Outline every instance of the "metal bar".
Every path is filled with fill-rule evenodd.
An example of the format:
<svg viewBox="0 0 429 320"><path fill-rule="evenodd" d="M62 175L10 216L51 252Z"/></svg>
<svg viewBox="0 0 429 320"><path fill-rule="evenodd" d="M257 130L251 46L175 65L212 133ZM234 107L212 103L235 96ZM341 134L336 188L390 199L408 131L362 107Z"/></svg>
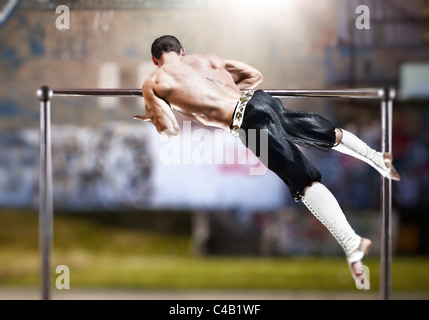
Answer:
<svg viewBox="0 0 429 320"><path fill-rule="evenodd" d="M51 268L50 267L50 255L52 246L53 232L53 210L52 177L51 135L50 104L50 100L52 96L52 90L46 86L41 88L36 92L40 101L40 114L39 159L39 242L41 265L42 299L46 300L50 299Z"/></svg>
<svg viewBox="0 0 429 320"><path fill-rule="evenodd" d="M391 180L383 177L381 177L381 227L380 268L380 298L384 300L390 300L392 284L391 273L392 251L391 219L392 217L392 185ZM385 88L383 98L381 101L381 152L392 152L392 123L393 101L396 93L394 89L390 88Z"/></svg>
<svg viewBox="0 0 429 320"><path fill-rule="evenodd" d="M329 98L343 98L366 99L381 99L384 94L384 88L364 88L360 89L325 90L269 90L263 90L274 97L282 98L283 97L309 97L322 98L320 97ZM53 89L53 94L56 96L98 96L135 97L142 96L141 89L113 89L109 88L101 89L63 89Z"/></svg>
<svg viewBox="0 0 429 320"><path fill-rule="evenodd" d="M109 89L104 89L53 89L53 94L56 96L113 96L117 97L126 96L135 97L142 96L141 89Z"/></svg>
<svg viewBox="0 0 429 320"><path fill-rule="evenodd" d="M364 89L354 89L332 90L263 90L273 96L278 97L307 97L324 98L341 98L364 99L380 99L383 95L383 89L375 88L368 88Z"/></svg>

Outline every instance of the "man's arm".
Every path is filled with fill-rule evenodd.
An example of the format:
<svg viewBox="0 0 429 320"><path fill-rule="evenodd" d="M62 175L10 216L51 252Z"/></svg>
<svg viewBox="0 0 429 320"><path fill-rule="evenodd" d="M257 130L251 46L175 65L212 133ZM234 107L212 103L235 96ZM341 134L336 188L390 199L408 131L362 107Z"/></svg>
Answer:
<svg viewBox="0 0 429 320"><path fill-rule="evenodd" d="M232 76L235 82L240 89L253 89L263 81L263 77L262 73L253 67L247 64L240 61L234 60L225 60L226 65L226 69Z"/></svg>
<svg viewBox="0 0 429 320"><path fill-rule="evenodd" d="M168 137L177 136L179 132L179 126L177 122L176 118L168 103L161 98L157 96L153 89L154 80L150 78L143 84L142 91L143 96L145 100L145 104L146 114L143 116L137 115L133 117L145 121L152 122L160 134L168 136Z"/></svg>

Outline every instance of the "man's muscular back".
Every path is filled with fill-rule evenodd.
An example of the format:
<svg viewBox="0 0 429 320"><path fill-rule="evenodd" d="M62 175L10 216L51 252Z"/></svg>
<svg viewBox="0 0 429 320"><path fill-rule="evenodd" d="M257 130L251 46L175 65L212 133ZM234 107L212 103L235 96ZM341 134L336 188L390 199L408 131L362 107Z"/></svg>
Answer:
<svg viewBox="0 0 429 320"><path fill-rule="evenodd" d="M176 135L178 131L178 126L171 109L175 109L189 118L205 125L217 127L228 130L232 120L232 116L236 104L242 94L240 90L249 87L242 80L249 79L249 75L259 74L258 84L262 79L262 75L255 69L241 62L229 60L223 60L212 54L206 54L178 55L172 51L163 55L160 61L158 69L150 75L143 85L142 90L146 103L146 116L137 118L153 122L159 132L169 135ZM251 85L255 85L254 80Z"/></svg>

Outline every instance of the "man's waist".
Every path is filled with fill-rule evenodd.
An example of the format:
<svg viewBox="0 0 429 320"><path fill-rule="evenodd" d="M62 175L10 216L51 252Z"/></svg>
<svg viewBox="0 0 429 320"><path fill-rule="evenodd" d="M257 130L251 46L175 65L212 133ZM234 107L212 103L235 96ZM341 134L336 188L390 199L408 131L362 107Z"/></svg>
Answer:
<svg viewBox="0 0 429 320"><path fill-rule="evenodd" d="M237 136L242 124L247 103L250 101L255 91L256 90L246 90L240 98L235 108L233 115L232 123L230 128L231 133L235 136Z"/></svg>

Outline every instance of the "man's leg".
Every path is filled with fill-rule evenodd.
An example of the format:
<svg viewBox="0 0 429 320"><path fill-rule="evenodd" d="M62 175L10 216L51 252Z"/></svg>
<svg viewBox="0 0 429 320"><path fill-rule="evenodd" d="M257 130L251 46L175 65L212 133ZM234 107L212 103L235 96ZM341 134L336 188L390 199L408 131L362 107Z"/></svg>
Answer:
<svg viewBox="0 0 429 320"><path fill-rule="evenodd" d="M391 153L381 153L371 148L364 142L353 134L343 129L336 128L337 144L332 149L351 156L363 161L367 163L377 170L382 175L390 179L398 181L400 180L400 176L392 164L393 159Z"/></svg>
<svg viewBox="0 0 429 320"><path fill-rule="evenodd" d="M250 129L256 130L256 141L262 141L257 137L262 129L268 130L268 161L264 164L281 178L290 190L293 198L302 201L315 216L321 221L337 240L344 249L352 275L355 280L360 276L362 272L360 267L364 258L371 248L371 241L360 237L356 234L347 221L344 214L335 198L325 186L321 184L321 174L294 143L302 143L301 146L318 146L323 150L330 150L335 141L335 128L330 122L312 114L304 113L285 112L280 101L272 98L263 92L256 91L252 99L248 104L239 135L241 141L256 155L260 154L259 143L249 144L249 133ZM289 128L293 137L288 133ZM270 102L269 106L264 104Z"/></svg>
<svg viewBox="0 0 429 320"><path fill-rule="evenodd" d="M363 238L356 234L348 222L334 195L321 183L315 182L304 190L304 195L301 200L314 216L325 225L344 250L346 255L347 260L352 276L355 281L362 275L362 263L369 251L372 244L370 240ZM368 287L369 289L369 279L366 279Z"/></svg>

